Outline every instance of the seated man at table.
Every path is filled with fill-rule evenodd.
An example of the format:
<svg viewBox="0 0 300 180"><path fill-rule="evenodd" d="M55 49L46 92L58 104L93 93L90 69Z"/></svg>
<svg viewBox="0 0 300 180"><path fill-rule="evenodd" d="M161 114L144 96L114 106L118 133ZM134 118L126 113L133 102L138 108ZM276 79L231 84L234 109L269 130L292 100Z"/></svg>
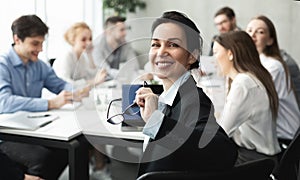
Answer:
<svg viewBox="0 0 300 180"><path fill-rule="evenodd" d="M14 41L8 52L0 55L0 113L13 113L19 111L46 111L52 109L59 108L64 105L73 101L72 86L57 77L52 68L38 58L38 54L42 51L42 45L45 39L45 36L48 32L48 26L42 22L40 18L35 15L27 15L20 17L13 22L11 27ZM38 176L47 179L57 179L67 164L67 153L61 150L47 148L42 146L18 143L14 142L0 142L0 149L11 159L21 166L26 174ZM49 100L41 99L41 92L43 87L58 95L54 98Z"/></svg>
<svg viewBox="0 0 300 180"><path fill-rule="evenodd" d="M214 16L214 22L217 29L220 35L221 34L226 33L232 31L237 31L241 30L241 28L237 26L236 18L234 10L232 8L225 6L227 7L223 7L216 12ZM217 35L214 35L212 39L211 46L209 53L209 57L213 55L213 49L214 39L215 39Z"/></svg>
<svg viewBox="0 0 300 180"><path fill-rule="evenodd" d="M95 64L98 68L105 68L108 73L108 78L112 78L116 79L120 78L129 82L135 79L138 74L139 67L139 63L137 58L137 54L131 46L129 42L126 42L127 30L126 23L125 25L126 18L119 16L112 16L107 18L104 25L104 33L95 40L93 44L94 47L93 52L93 57Z"/></svg>

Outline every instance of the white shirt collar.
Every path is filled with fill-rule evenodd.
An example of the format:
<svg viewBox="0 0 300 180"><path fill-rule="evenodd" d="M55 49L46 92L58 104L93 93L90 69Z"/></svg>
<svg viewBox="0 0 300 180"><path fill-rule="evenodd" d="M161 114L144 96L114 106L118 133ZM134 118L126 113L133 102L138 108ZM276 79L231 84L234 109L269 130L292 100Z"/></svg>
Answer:
<svg viewBox="0 0 300 180"><path fill-rule="evenodd" d="M268 58L265 54L261 53L259 56L261 61L263 62L267 62Z"/></svg>
<svg viewBox="0 0 300 180"><path fill-rule="evenodd" d="M180 86L186 82L190 76L191 75L189 71L186 71L182 76L178 78L175 82L168 90L163 92L159 97L159 102L166 104L170 106L172 106L173 103L177 93Z"/></svg>

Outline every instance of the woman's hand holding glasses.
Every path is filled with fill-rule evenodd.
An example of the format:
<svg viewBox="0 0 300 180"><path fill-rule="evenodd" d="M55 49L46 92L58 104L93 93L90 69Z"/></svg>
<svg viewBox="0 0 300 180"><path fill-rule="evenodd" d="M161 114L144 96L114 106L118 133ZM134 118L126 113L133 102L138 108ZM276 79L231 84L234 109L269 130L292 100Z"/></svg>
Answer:
<svg viewBox="0 0 300 180"><path fill-rule="evenodd" d="M109 115L110 110L113 102L118 101L122 101L122 98L112 100L109 104L107 112L107 122L111 123L112 124L118 124L124 121L124 117L125 115L129 115L131 116L136 115L139 113L141 114L142 118L146 123L154 111L158 109L158 95L154 94L151 88L146 87L144 86L148 85L146 81L144 81L143 87L139 88L136 92L136 94L134 102L127 107L125 109L122 113L119 113L112 116Z"/></svg>
<svg viewBox="0 0 300 180"><path fill-rule="evenodd" d="M136 96L135 101L140 108L140 112L142 117L146 123L154 111L158 109L158 95L154 94L150 88L148 88L142 87L136 91Z"/></svg>

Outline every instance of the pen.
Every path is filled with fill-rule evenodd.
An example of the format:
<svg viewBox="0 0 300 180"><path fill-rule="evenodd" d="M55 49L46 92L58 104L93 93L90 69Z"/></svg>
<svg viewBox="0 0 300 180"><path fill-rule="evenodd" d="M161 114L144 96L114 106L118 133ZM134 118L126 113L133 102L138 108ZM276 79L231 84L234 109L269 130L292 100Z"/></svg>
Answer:
<svg viewBox="0 0 300 180"><path fill-rule="evenodd" d="M144 81L143 83L143 87L147 86L148 85L147 81Z"/></svg>
<svg viewBox="0 0 300 180"><path fill-rule="evenodd" d="M144 81L143 83L143 87L147 86L148 85L147 81ZM141 101L145 102L145 100L143 100ZM138 105L140 107L137 103L134 104ZM132 103L132 105L133 105L133 104Z"/></svg>
<svg viewBox="0 0 300 180"><path fill-rule="evenodd" d="M45 122L45 123L40 125L40 128L45 126L51 123L53 121L47 121L49 122Z"/></svg>
<svg viewBox="0 0 300 180"><path fill-rule="evenodd" d="M37 115L32 114L27 116L29 118L38 118L47 117L51 115L49 114L35 114Z"/></svg>

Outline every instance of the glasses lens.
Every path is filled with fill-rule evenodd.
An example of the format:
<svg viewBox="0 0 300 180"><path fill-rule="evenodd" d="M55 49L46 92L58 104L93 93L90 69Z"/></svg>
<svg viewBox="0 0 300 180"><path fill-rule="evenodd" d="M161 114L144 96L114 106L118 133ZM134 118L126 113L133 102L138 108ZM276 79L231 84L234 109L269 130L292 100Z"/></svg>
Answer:
<svg viewBox="0 0 300 180"><path fill-rule="evenodd" d="M115 115L107 119L107 123L108 122L112 124L119 124L124 121L124 118L122 114L119 114Z"/></svg>
<svg viewBox="0 0 300 180"><path fill-rule="evenodd" d="M140 109L140 108L136 103L132 103L134 104L129 105L124 112L124 114L131 115L135 115L139 113Z"/></svg>
<svg viewBox="0 0 300 180"><path fill-rule="evenodd" d="M121 114L122 112L122 103L121 101L117 101L113 100L115 101L111 101L110 105L108 107L108 115L107 113L108 117L107 118L117 114Z"/></svg>

